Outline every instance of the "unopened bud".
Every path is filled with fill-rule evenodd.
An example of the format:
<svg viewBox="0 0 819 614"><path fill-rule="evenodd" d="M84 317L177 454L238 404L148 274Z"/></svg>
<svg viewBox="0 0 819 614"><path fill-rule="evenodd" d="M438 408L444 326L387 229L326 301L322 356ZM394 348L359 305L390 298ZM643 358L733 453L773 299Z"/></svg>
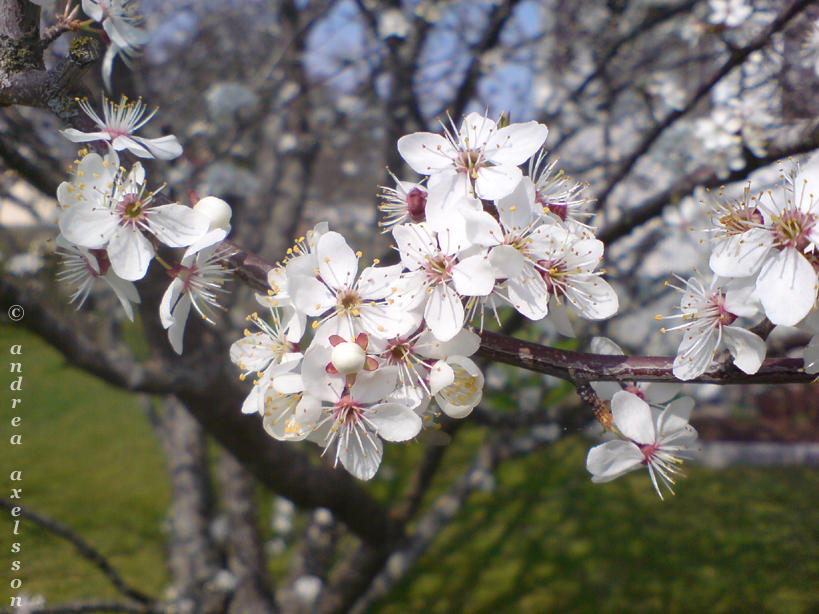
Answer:
<svg viewBox="0 0 819 614"><path fill-rule="evenodd" d="M208 218L210 222L210 230L221 229L229 230L232 213L230 205L222 199L211 196L206 196L198 201L193 209Z"/></svg>
<svg viewBox="0 0 819 614"><path fill-rule="evenodd" d="M356 343L352 342L343 342L335 346L332 351L331 358L331 362L340 375L350 375L358 372L364 367L366 360L366 355L364 349Z"/></svg>

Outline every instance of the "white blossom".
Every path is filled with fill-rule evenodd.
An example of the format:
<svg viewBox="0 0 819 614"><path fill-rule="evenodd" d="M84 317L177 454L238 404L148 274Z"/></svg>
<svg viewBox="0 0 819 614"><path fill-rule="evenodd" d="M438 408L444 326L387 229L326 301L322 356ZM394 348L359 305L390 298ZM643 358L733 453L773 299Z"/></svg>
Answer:
<svg viewBox="0 0 819 614"><path fill-rule="evenodd" d="M133 321L134 317L132 303L139 304L141 301L135 285L131 282L122 279L111 270L110 262L105 251L98 249L91 250L72 244L61 235L56 240L57 248L56 253L62 257L62 268L57 274L58 281L64 282L73 289L70 299L70 303L77 303L77 310L82 307L97 280L102 280L112 289L120 302L129 320Z"/></svg>
<svg viewBox="0 0 819 614"><path fill-rule="evenodd" d="M214 323L214 310L221 308L219 304L219 294L224 292L223 286L230 277L230 273L226 265L226 251L217 245L211 245L197 252L185 256L179 264L166 271L173 280L164 294L160 304L159 314L162 325L167 330L170 343L177 355L183 352L183 337L186 323L192 307L206 322Z"/></svg>
<svg viewBox="0 0 819 614"><path fill-rule="evenodd" d="M207 232L209 224L208 219L189 207L176 203L157 205L154 201L156 192L145 192L145 171L138 161L128 173L118 169L118 159L112 151L105 159L96 154L88 154L80 161L73 182L64 182L58 188L58 200L64 208L58 225L65 238L74 244L90 249L105 249L115 273L126 280L133 281L143 278L156 251L146 232L169 247L184 247L192 244Z"/></svg>
<svg viewBox="0 0 819 614"><path fill-rule="evenodd" d="M146 110L141 100L129 101L124 95L118 104L103 97L103 118L98 115L86 100L79 100L78 103L84 112L92 119L100 131L85 133L73 128L59 131L60 133L72 142L86 142L100 140L108 142L117 151L127 149L136 156L142 158L154 158L168 160L178 157L183 151L176 137L172 135L151 139L135 136L134 133L148 122L155 114L157 109L145 115Z"/></svg>
<svg viewBox="0 0 819 614"><path fill-rule="evenodd" d="M678 318L684 323L674 327L660 329L664 333L680 330L684 333L673 366L673 374L681 380L694 379L706 371L713 361L722 342L727 346L736 366L745 373L752 374L758 371L766 354L766 342L753 332L734 324L740 315L751 316L756 313L756 307L749 299L748 290L753 288L752 284L736 282L737 292L730 286L723 286L720 278L715 276L707 288L695 276L686 281L684 288L670 286L682 293L680 308L681 313L677 316L666 316L665 319Z"/></svg>
<svg viewBox="0 0 819 614"><path fill-rule="evenodd" d="M312 438L333 455L334 466L339 462L352 474L359 479L368 480L374 476L380 464L383 452L382 439L389 441L406 441L416 436L422 428L421 418L406 404L384 401L395 388L397 373L395 367L386 366L371 372L362 372L357 375L354 385L348 387L328 387L320 390L321 397L305 395L299 406L303 423L311 425L314 432Z"/></svg>
<svg viewBox="0 0 819 614"><path fill-rule="evenodd" d="M477 113L469 113L463 120L458 131L450 119L451 129L445 128L445 135L423 132L415 133L401 137L398 142L398 149L403 158L416 172L433 177L443 185L451 186L452 193L469 194L479 198L494 199L501 198L512 192L522 177L519 166L541 148L548 134L547 126L536 122L516 123L499 128L495 121Z"/></svg>
<svg viewBox="0 0 819 614"><path fill-rule="evenodd" d="M643 465L647 467L653 486L659 497L663 500L662 484L672 493L676 475L681 475L679 465L683 460L694 457L694 452L691 448L697 437L697 431L687 423L693 406L692 398L686 397L671 402L662 412L649 406L646 402L630 392L620 391L615 394L611 402L612 425L619 439L611 440L590 449L586 462L586 468L592 475L592 481L598 483L608 482Z"/></svg>

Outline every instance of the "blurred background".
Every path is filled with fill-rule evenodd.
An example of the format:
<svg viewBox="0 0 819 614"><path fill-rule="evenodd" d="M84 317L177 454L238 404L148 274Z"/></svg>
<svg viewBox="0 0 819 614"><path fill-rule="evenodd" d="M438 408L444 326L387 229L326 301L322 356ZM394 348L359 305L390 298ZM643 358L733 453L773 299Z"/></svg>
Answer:
<svg viewBox="0 0 819 614"><path fill-rule="evenodd" d="M127 322L113 294L100 287L77 313L55 279L56 191L78 149L56 132L64 126L47 110L16 106L0 108L0 297L27 310L22 322L0 321L2 348L23 344L23 408L14 414L4 376L3 418L22 415L22 446L0 445L0 467L23 468L22 553L0 555L3 570L21 560L22 591L1 584L0 608L21 591L30 598L30 611L251 613L746 612L806 613L819 611L819 494L819 396L812 386L751 387L688 385L683 390L698 399L692 420L703 440L702 462L687 466L676 496L659 502L643 472L594 486L584 468L585 453L603 431L566 382L500 365L487 365L484 401L466 421L443 423L436 437L388 446L377 478L364 484L331 467L315 445L278 443L264 434L259 417L239 413L251 383L242 383L226 352L257 305L253 290L235 281L217 327L190 320L182 358L172 354L156 314L168 277L154 271L140 287L142 301L136 323ZM416 130L434 130L470 111L548 124L547 149L567 175L586 184L590 221L606 244L607 278L620 294L621 313L604 323L575 322L576 339L561 337L550 326L511 319L507 329L523 339L586 351L593 336L609 336L628 353L673 356L679 339L662 336L653 314L671 314L680 298L662 282L708 266L705 200L724 187L725 197L778 188L782 159L800 159L819 147L819 4L805 0L412 1L336 0L141 0L149 42L130 70L116 60L112 89L160 108L146 132L177 134L186 152L172 162L148 161L148 185L185 204L215 194L234 207L232 241L273 263L314 224L325 219L369 259L395 257L376 225L379 186L393 187L391 175L417 181L395 150L398 137ZM769 356L800 355L806 334L778 328L769 340ZM96 65L80 85L93 104L100 99L103 84ZM45 51L47 66L67 54L73 35L68 33ZM65 3L61 0L41 13L46 27ZM0 533L11 536L11 516L3 512ZM13 486L4 470L3 505Z"/></svg>

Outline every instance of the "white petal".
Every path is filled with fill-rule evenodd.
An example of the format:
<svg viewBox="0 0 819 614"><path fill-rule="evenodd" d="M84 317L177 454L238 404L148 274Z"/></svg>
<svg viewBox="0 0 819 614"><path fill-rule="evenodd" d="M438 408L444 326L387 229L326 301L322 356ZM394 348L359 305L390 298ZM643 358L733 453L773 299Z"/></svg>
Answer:
<svg viewBox="0 0 819 614"><path fill-rule="evenodd" d="M640 386L646 400L650 403L665 403L678 394L681 388L681 384L675 383L646 382Z"/></svg>
<svg viewBox="0 0 819 614"><path fill-rule="evenodd" d="M535 211L535 185L529 177L524 177L518 184L512 193L496 202L499 217L505 228L510 231L518 232L525 228L532 222Z"/></svg>
<svg viewBox="0 0 819 614"><path fill-rule="evenodd" d="M82 10L88 17L97 22L101 22L104 18L104 12L102 6L93 0L82 0Z"/></svg>
<svg viewBox="0 0 819 614"><path fill-rule="evenodd" d="M322 280L333 289L351 288L358 270L358 257L348 245L343 236L336 232L331 231L323 235L318 241L316 252L319 262L319 269Z"/></svg>
<svg viewBox="0 0 819 614"><path fill-rule="evenodd" d="M463 119L458 132L458 136L461 146L469 150L479 149L483 149L497 131L497 123L493 120L476 112L469 112Z"/></svg>
<svg viewBox="0 0 819 614"><path fill-rule="evenodd" d="M444 388L452 384L455 379L455 373L452 367L444 360L440 360L435 363L430 371L429 378L430 392L434 395Z"/></svg>
<svg viewBox="0 0 819 614"><path fill-rule="evenodd" d="M174 278L164 293L160 303L159 313L161 322L164 328L168 328L173 324L174 318L173 312L175 307L184 288L184 284L182 280L178 278ZM244 342L244 339L239 340Z"/></svg>
<svg viewBox="0 0 819 614"><path fill-rule="evenodd" d="M612 440L591 448L588 453L586 463L586 468L592 475L592 481L599 483L611 481L624 474L637 468L642 464L643 456L639 448L632 443L621 440Z"/></svg>
<svg viewBox="0 0 819 614"><path fill-rule="evenodd" d="M435 254L438 250L437 242L422 225L414 224L403 224L394 227L392 232L400 254L402 263L406 268L412 271L425 265L429 255Z"/></svg>
<svg viewBox="0 0 819 614"><path fill-rule="evenodd" d="M209 223L208 219L191 208L180 204L168 204L149 209L147 214L147 226L151 233L164 244L170 247L185 247L193 243L208 231Z"/></svg>
<svg viewBox="0 0 819 614"><path fill-rule="evenodd" d="M297 309L309 316L319 316L325 312L336 304L336 298L327 288L324 284L314 277L299 276L295 276L289 279L289 286L292 299Z"/></svg>
<svg viewBox="0 0 819 614"><path fill-rule="evenodd" d="M421 418L407 406L397 403L383 403L370 408L366 413L367 419L374 424L379 435L385 440L396 442L406 441L416 436L422 428Z"/></svg>
<svg viewBox="0 0 819 614"><path fill-rule="evenodd" d="M489 259L495 274L498 279L509 278L519 278L533 274L533 269L529 261L516 249L510 245L499 245L490 250Z"/></svg>
<svg viewBox="0 0 819 614"><path fill-rule="evenodd" d="M478 170L475 186L476 195L481 198L485 199L494 200L502 198L512 193L520 182L522 177L522 172L517 166L493 166L491 167L483 167Z"/></svg>
<svg viewBox="0 0 819 614"><path fill-rule="evenodd" d="M166 136L150 139L139 137L134 137L134 140L138 142L156 159L167 160L173 159L179 156L183 153L183 149L175 135L167 135Z"/></svg>
<svg viewBox="0 0 819 614"><path fill-rule="evenodd" d="M398 150L402 157L413 170L421 174L429 175L433 173L454 167L454 162L457 152L449 141L440 135L426 132L420 132L404 136L399 139L397 145Z"/></svg>
<svg viewBox="0 0 819 614"><path fill-rule="evenodd" d="M752 332L737 326L728 326L723 328L723 339L734 359L734 363L743 373L754 374L759 370L766 355L766 344L764 340Z"/></svg>
<svg viewBox="0 0 819 614"><path fill-rule="evenodd" d="M716 274L728 277L744 277L755 274L764 260L773 243L773 236L769 231L761 228L754 228L740 234L720 239L716 243L709 259L709 266Z"/></svg>
<svg viewBox="0 0 819 614"><path fill-rule="evenodd" d="M361 326L369 334L379 338L388 339L410 333L416 329L420 323L420 315L413 311L385 304L372 304L364 303L359 308Z"/></svg>
<svg viewBox="0 0 819 614"><path fill-rule="evenodd" d="M167 331L170 344L176 353L181 355L183 352L183 338L186 324L191 308L191 302L190 293L185 293L179 300L174 310L174 319Z"/></svg>
<svg viewBox="0 0 819 614"><path fill-rule="evenodd" d="M129 320L133 322L134 316L132 303L139 304L141 300L136 287L133 283L119 278L111 270L102 278L112 289L119 300Z"/></svg>
<svg viewBox="0 0 819 614"><path fill-rule="evenodd" d="M604 249L604 245L601 241L594 239L581 239L574 242L571 247L567 256L567 268L570 270L578 270L579 272L588 273L594 270L602 257Z"/></svg>
<svg viewBox="0 0 819 614"><path fill-rule="evenodd" d="M97 140L110 141L110 135L106 132L95 132L85 133L73 128L58 131L67 139L73 142L88 142Z"/></svg>
<svg viewBox="0 0 819 614"><path fill-rule="evenodd" d="M659 415L656 426L658 439L667 437L676 431L683 429L687 426L694 406L694 402L693 398L685 396L678 399L668 404L665 410Z"/></svg>
<svg viewBox="0 0 819 614"><path fill-rule="evenodd" d="M488 257L483 254L478 254L462 260L453 267L452 278L457 292L463 296L486 296L493 290L495 279Z"/></svg>
<svg viewBox="0 0 819 614"><path fill-rule="evenodd" d="M60 230L67 240L77 245L91 249L104 247L118 228L119 218L113 211L103 207L88 207L79 205L68 209L61 216L59 222Z"/></svg>
<svg viewBox="0 0 819 614"><path fill-rule="evenodd" d="M641 444L653 443L655 439L655 430L649 405L634 394L624 391L620 391L613 396L611 403L611 408L614 424L625 437Z"/></svg>
<svg viewBox="0 0 819 614"><path fill-rule="evenodd" d="M592 353L606 355L624 355L622 348L612 340L606 337L593 337L590 343L590 350Z"/></svg>
<svg viewBox="0 0 819 614"><path fill-rule="evenodd" d="M541 276L530 266L525 272L524 276L509 279L506 284L508 297L512 305L519 313L532 320L539 320L545 317L549 311L549 291Z"/></svg>
<svg viewBox="0 0 819 614"><path fill-rule="evenodd" d="M123 135L115 137L111 144L111 145L115 150L120 151L124 149L128 150L136 156L142 158L150 158L152 157L149 151L140 143L129 135Z"/></svg>
<svg viewBox="0 0 819 614"><path fill-rule="evenodd" d="M454 337L464 325L464 311L460 296L446 284L440 284L433 287L426 304L424 315L427 324L437 339L446 341Z"/></svg>
<svg viewBox="0 0 819 614"><path fill-rule="evenodd" d="M365 268L361 273L356 287L360 295L365 299L374 300L385 298L392 294L392 290L402 271L402 264L385 267L378 267L374 266Z"/></svg>
<svg viewBox="0 0 819 614"><path fill-rule="evenodd" d="M549 319L559 334L569 337L574 337L575 335L570 321L568 315L568 310L565 303L558 304L554 301L550 301L550 308Z"/></svg>
<svg viewBox="0 0 819 614"><path fill-rule="evenodd" d="M394 390L398 377L398 372L397 367L388 366L386 367L381 367L374 371L362 371L356 376L356 380L350 390L350 394L355 401L359 403L366 404L378 402L384 399Z"/></svg>
<svg viewBox="0 0 819 614"><path fill-rule="evenodd" d="M584 318L594 320L606 319L614 315L620 306L617 295L613 288L605 281L594 275L574 276L566 289L566 297Z"/></svg>
<svg viewBox="0 0 819 614"><path fill-rule="evenodd" d="M760 271L756 284L758 294L766 315L775 325L793 326L803 319L814 306L817 295L817 275L815 269L797 249L789 247L781 251L773 258L767 260Z"/></svg>
<svg viewBox="0 0 819 614"><path fill-rule="evenodd" d="M383 454L383 445L380 438L373 437L374 450L368 440L365 440L366 451L362 450L354 436L350 436L349 445L345 447L340 441L336 445L341 446L338 453L340 460L347 471L357 478L363 480L369 480L375 476L380 465Z"/></svg>
<svg viewBox="0 0 819 614"><path fill-rule="evenodd" d="M154 249L150 241L140 232L129 227L120 226L112 236L107 247L107 251L112 268L119 277L129 281L135 281L143 278L154 255Z"/></svg>
<svg viewBox="0 0 819 614"><path fill-rule="evenodd" d="M751 277L732 279L725 288L725 308L731 313L737 316L753 318L759 313L761 307L755 284L755 279Z"/></svg>
<svg viewBox="0 0 819 614"><path fill-rule="evenodd" d="M686 329L673 364L673 375L683 381L694 379L706 371L713 362L719 340L719 330L717 326L695 326L690 329Z"/></svg>
<svg viewBox="0 0 819 614"><path fill-rule="evenodd" d="M490 161L501 165L512 165L516 166L523 163L540 149L548 136L548 129L546 125L533 121L522 123L513 123L497 131L488 141L485 148L485 154Z"/></svg>
<svg viewBox="0 0 819 614"><path fill-rule="evenodd" d="M451 355L470 356L476 352L480 345L480 336L465 327L459 331L457 335L448 341L441 341L435 338L427 328L418 338L413 347L414 351L418 354L426 358L441 359Z"/></svg>

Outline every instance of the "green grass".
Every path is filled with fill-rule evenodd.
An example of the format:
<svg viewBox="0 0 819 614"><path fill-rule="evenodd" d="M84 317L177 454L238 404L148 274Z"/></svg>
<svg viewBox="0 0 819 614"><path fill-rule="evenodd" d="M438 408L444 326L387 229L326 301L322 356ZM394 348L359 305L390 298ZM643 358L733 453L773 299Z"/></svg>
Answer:
<svg viewBox="0 0 819 614"><path fill-rule="evenodd" d="M608 613L775 612L785 614L819 612L819 569L817 471L809 469L734 469L718 472L691 466L677 496L660 503L641 471L609 484L591 485L583 467L587 445L575 436L529 458L503 465L495 491L474 494L454 525L448 528L421 560L415 571L383 602L373 609L374 614L467 612L471 614L504 612L529 613L553 612Z"/></svg>
<svg viewBox="0 0 819 614"><path fill-rule="evenodd" d="M606 485L591 485L583 466L587 443L574 436L529 458L502 464L494 491L474 493L452 526L448 527L406 579L383 601L372 609L373 614L405 614L586 612L596 614L767 612L781 614L808 614L819 610L819 528L817 470L806 468L760 469L738 468L717 472L690 466L676 496L660 503L642 471ZM138 401L74 370L39 340L7 325L0 328L0 351L7 352L13 338L23 343L24 382L21 431L24 443L21 447L0 446L4 496L8 496L8 468L23 468L23 503L70 526L108 557L129 583L158 596L168 581L162 527L170 498L163 458ZM22 553L13 557L4 545L0 566L7 571L15 558L23 562L24 592L45 595L51 604L82 598L113 598L117 595L99 571L83 561L67 543L27 522L23 526ZM425 448L415 444L386 446L385 473L371 484L372 491L385 500L401 495L408 482L402 467L416 466ZM486 436L486 431L466 424L457 435L457 445L448 450L432 492L442 493ZM3 376L3 441L10 430L9 377ZM2 510L0 524L3 545L11 542L11 516ZM0 607L7 607L11 572L3 572ZM275 578L286 574L288 562L281 556L270 563ZM270 496L259 496L266 533ZM497 394L499 402L514 406L515 394Z"/></svg>
<svg viewBox="0 0 819 614"><path fill-rule="evenodd" d="M21 504L67 525L105 555L126 580L157 595L167 581L162 525L169 502L169 489L163 458L137 398L113 389L67 365L63 358L35 337L11 327L0 327L0 349L6 357L12 343L23 344L23 391L18 395L23 402L12 412L8 384L12 376L3 375L3 433L9 433L11 416L18 415L23 419L17 430L23 437L21 446L1 445L0 466L23 469ZM0 566L7 571L15 559L22 561L22 592L45 595L49 599L112 598L118 596L101 573L78 556L71 545L29 521L21 522L22 535L17 538L23 551L15 556L4 546ZM11 515L4 510L0 516L0 531L4 543L11 543ZM0 590L0 603L7 607L10 589L6 580ZM3 497L11 494L8 472L3 472ZM8 373L8 358L0 366L3 373Z"/></svg>

